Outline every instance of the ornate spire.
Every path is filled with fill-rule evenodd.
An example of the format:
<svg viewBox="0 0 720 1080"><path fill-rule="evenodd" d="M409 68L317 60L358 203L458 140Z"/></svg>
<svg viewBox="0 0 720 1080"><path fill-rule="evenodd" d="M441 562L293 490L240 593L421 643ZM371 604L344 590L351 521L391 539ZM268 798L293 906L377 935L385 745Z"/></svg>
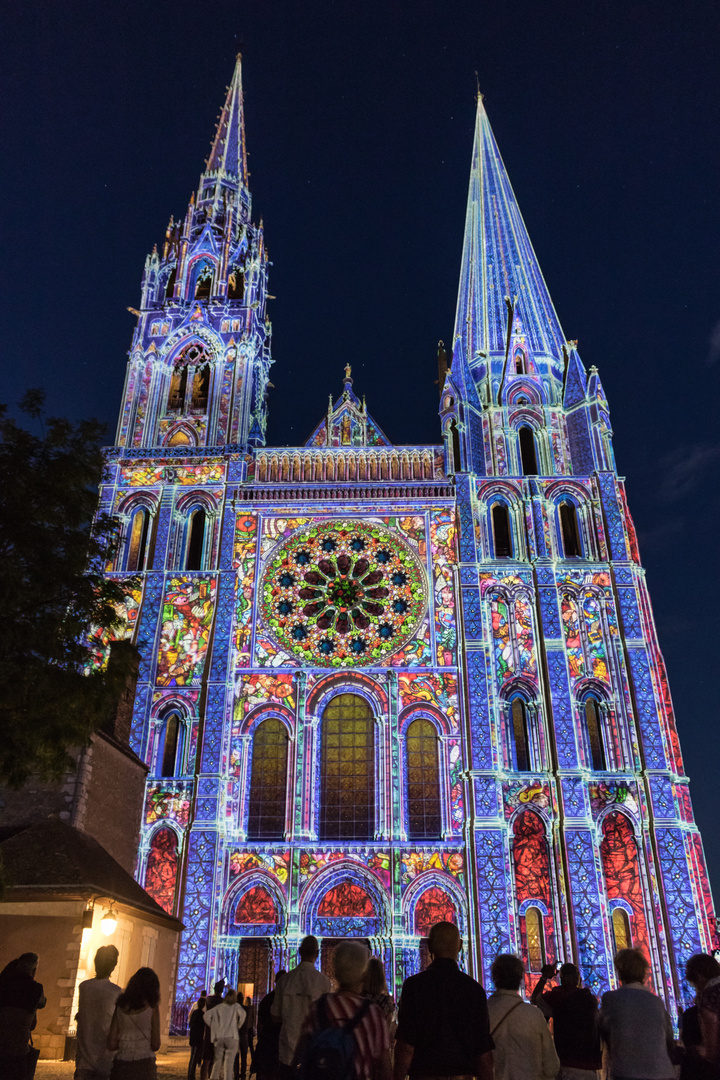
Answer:
<svg viewBox="0 0 720 1080"><path fill-rule="evenodd" d="M247 190L247 160L245 142L241 55L238 53L232 80L228 88L225 103L219 118L212 148L207 164L206 173L215 173L232 182L240 189Z"/></svg>
<svg viewBox="0 0 720 1080"><path fill-rule="evenodd" d="M536 357L549 357L561 376L565 339L541 272L484 108L482 96L478 95L476 124L455 329L455 350L461 343L465 359L472 369L480 368L482 378L491 367L495 375L498 360L504 360L517 320L521 322L528 347Z"/></svg>

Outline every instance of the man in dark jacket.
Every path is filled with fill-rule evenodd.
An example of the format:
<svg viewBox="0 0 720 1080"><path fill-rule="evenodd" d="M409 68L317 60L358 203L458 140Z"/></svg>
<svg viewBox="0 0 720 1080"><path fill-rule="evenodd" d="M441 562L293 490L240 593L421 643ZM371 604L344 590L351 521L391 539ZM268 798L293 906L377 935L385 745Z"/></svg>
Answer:
<svg viewBox="0 0 720 1080"><path fill-rule="evenodd" d="M2 1063L4 1080L22 1080L34 1074L35 1054L30 1065L30 1038L36 1022L36 1010L45 1006L46 1002L42 985L34 979L38 964L38 955L33 953L24 953L20 957L8 964L0 974L0 1059Z"/></svg>
<svg viewBox="0 0 720 1080"><path fill-rule="evenodd" d="M541 977L533 990L531 1001L538 1006L548 1019L552 1018L555 1047L562 1066L559 1080L590 1080L590 1074L601 1068L602 1059L598 1027L598 1002L590 990L580 986L580 974L578 968L570 962L559 967L560 985L544 993L548 980L556 976L557 964L544 965L541 970Z"/></svg>
<svg viewBox="0 0 720 1080"><path fill-rule="evenodd" d="M486 995L481 985L458 968L457 960L461 947L460 935L456 926L448 922L440 922L431 928L427 946L434 960L426 970L405 980L400 1001L393 1076L395 1080L402 1080L406 1077L478 1077L482 1080L493 1080L493 1060Z"/></svg>

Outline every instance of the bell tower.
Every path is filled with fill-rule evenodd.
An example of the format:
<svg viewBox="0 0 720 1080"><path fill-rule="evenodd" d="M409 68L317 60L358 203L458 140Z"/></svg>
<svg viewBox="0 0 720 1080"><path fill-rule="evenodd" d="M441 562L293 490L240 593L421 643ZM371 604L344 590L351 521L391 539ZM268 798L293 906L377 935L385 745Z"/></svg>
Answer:
<svg viewBox="0 0 720 1080"><path fill-rule="evenodd" d="M155 247L146 260L142 282L140 310L131 309L138 319L130 352L116 445L129 448L251 447L265 444L267 383L270 364L270 324L266 314L267 261L262 224L252 223L245 143L241 63L239 55L218 123L211 152L183 220L169 222L161 252Z"/></svg>

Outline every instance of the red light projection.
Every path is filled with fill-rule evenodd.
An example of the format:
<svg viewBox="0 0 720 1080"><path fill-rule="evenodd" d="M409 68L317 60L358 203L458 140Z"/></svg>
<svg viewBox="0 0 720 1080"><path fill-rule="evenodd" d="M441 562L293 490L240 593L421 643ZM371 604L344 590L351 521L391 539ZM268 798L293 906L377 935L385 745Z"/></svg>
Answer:
<svg viewBox="0 0 720 1080"><path fill-rule="evenodd" d="M160 829L153 837L148 857L144 889L168 914L173 912L177 872L177 837L171 829Z"/></svg>
<svg viewBox="0 0 720 1080"><path fill-rule="evenodd" d="M452 899L438 887L431 887L424 892L417 902L415 909L415 933L422 937L428 936L431 928L435 923L443 921L451 922L457 925L457 913Z"/></svg>
<svg viewBox="0 0 720 1080"><path fill-rule="evenodd" d="M513 828L514 838L513 851L517 898L519 903L529 899L540 899L549 907L550 903L549 856L544 824L538 815L530 811L523 811L515 820Z"/></svg>
<svg viewBox="0 0 720 1080"><path fill-rule="evenodd" d="M374 917L375 911L371 899L361 887L346 880L328 891L320 903L318 910L318 917Z"/></svg>
<svg viewBox="0 0 720 1080"><path fill-rule="evenodd" d="M651 960L648 939L647 923L643 901L643 889L640 875L637 846L631 822L623 813L612 812L603 821L603 838L600 848L609 900L622 899L632 908L630 927L633 947L641 949L647 959Z"/></svg>
<svg viewBox="0 0 720 1080"><path fill-rule="evenodd" d="M241 898L236 907L234 920L235 924L269 924L278 922L274 903L268 891L263 886L255 886L247 891Z"/></svg>

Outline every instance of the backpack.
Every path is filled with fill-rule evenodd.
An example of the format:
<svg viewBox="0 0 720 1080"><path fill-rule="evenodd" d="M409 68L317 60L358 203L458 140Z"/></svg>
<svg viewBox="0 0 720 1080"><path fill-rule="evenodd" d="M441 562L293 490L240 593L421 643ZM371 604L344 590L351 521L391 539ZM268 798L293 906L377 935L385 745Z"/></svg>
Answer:
<svg viewBox="0 0 720 1080"><path fill-rule="evenodd" d="M357 1045L354 1036L354 1031L367 1012L371 1004L369 1000L364 1001L353 1017L341 1026L335 1025L329 1013L326 994L319 999L317 1005L320 1028L313 1034L303 1056L300 1072L302 1080L355 1080L354 1059Z"/></svg>

